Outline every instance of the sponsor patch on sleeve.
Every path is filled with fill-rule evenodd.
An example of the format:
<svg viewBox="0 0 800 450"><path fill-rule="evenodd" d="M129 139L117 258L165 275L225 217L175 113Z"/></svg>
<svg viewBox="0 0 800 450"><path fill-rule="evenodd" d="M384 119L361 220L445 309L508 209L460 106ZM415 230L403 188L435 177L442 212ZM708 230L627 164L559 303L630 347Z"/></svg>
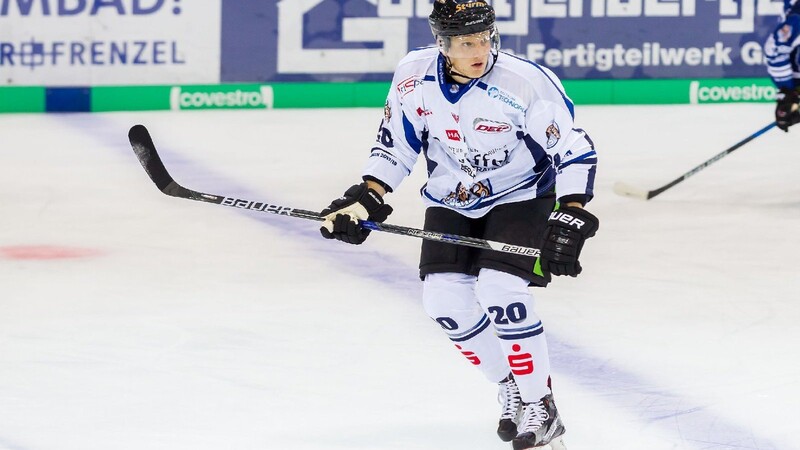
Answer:
<svg viewBox="0 0 800 450"><path fill-rule="evenodd" d="M418 76L414 75L405 79L401 81L396 85L397 93L400 99L402 99L407 95L414 91L416 87L420 86L422 84L422 80Z"/></svg>

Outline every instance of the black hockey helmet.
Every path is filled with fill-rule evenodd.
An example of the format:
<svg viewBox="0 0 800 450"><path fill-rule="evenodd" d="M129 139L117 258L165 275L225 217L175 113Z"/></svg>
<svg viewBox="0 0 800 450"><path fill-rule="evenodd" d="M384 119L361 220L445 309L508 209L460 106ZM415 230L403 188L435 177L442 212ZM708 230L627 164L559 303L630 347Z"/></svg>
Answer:
<svg viewBox="0 0 800 450"><path fill-rule="evenodd" d="M432 12L429 17L429 23L433 34L437 37L447 37L473 34L495 29L495 11L485 0L435 0Z"/></svg>

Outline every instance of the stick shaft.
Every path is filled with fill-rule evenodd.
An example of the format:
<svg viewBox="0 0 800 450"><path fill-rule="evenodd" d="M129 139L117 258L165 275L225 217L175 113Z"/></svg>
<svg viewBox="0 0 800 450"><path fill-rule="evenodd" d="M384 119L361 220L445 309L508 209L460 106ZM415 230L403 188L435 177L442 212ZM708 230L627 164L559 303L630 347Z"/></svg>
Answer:
<svg viewBox="0 0 800 450"><path fill-rule="evenodd" d="M690 170L669 183L648 193L648 199L652 198L656 196L694 175L738 149L776 126L776 122L772 122L729 148L721 152Z"/></svg>
<svg viewBox="0 0 800 450"><path fill-rule="evenodd" d="M617 194L641 199L648 200L662 193L701 171L731 153L740 148L749 142L765 133L776 126L777 122L772 122L749 136L686 172L677 178L658 188L651 190L638 189L625 183L618 183L614 185L614 190Z"/></svg>
<svg viewBox="0 0 800 450"><path fill-rule="evenodd" d="M129 141L143 168L161 192L170 196L248 210L316 221L325 221L323 217L316 212L272 204L268 202L249 200L195 191L184 187L177 183L168 172L160 158L148 130L142 125L135 125L129 132ZM359 221L361 226L371 230L441 242L534 257L538 257L540 253L539 249L470 237L444 233L369 221Z"/></svg>

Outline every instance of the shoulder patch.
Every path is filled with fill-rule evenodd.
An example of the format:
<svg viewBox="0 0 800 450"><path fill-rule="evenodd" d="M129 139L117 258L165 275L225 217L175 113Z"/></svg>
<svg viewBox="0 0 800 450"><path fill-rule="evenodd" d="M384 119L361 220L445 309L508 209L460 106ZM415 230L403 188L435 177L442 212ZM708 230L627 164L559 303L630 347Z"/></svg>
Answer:
<svg viewBox="0 0 800 450"><path fill-rule="evenodd" d="M546 129L545 133L547 138L547 148L549 149L553 147L557 144L560 139L561 135L560 134L560 130L556 122L552 121Z"/></svg>
<svg viewBox="0 0 800 450"><path fill-rule="evenodd" d="M777 38L778 42L784 43L788 42L792 35L793 30L791 24L785 24L777 31Z"/></svg>
<svg viewBox="0 0 800 450"><path fill-rule="evenodd" d="M389 100L387 100L384 107L384 117L386 122L389 122L392 116L391 106L390 105Z"/></svg>

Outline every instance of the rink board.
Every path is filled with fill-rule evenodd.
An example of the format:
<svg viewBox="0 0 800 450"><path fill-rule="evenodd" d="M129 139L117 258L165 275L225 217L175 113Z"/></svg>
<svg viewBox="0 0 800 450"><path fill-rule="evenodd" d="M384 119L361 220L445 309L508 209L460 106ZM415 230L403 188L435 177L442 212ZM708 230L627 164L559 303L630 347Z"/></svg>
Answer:
<svg viewBox="0 0 800 450"><path fill-rule="evenodd" d="M251 84L120 86L76 87L0 87L0 113L27 112L101 112L114 111L254 109L340 107L378 107L384 103L390 84L383 82L363 82L359 83L295 83ZM688 104L754 102L770 102L774 100L775 89L768 78L744 78L740 79L620 80L564 80L565 89L575 103L603 105L622 104Z"/></svg>

